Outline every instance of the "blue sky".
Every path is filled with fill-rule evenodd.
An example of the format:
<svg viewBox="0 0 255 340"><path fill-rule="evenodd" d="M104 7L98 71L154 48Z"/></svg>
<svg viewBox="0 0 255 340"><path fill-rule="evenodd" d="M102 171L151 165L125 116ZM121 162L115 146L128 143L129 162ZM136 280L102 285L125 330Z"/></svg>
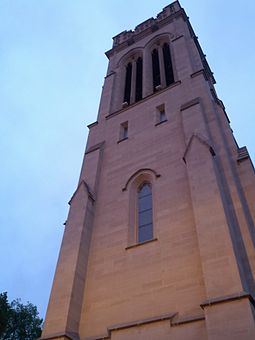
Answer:
<svg viewBox="0 0 255 340"><path fill-rule="evenodd" d="M102 1L68 0L0 0L0 112L1 116L0 133L1 168L0 195L1 210L0 215L0 257L2 265L0 280L0 291L7 291L11 300L19 296L23 302L30 301L38 306L40 313L44 317L63 231L63 223L66 219L68 208L68 202L77 185L87 134L86 125L96 120L101 89L107 66L107 59L104 54L111 46L113 36L126 29L133 29L137 24L158 13L172 1L131 0L122 2L115 0ZM254 138L255 124L253 98L255 73L254 69L255 53L254 43L255 39L254 20L255 4L254 0L239 2L215 0L182 0L181 3L188 15L217 81L216 88L219 96L224 102L236 138L240 146L247 145L254 161L255 151Z"/></svg>

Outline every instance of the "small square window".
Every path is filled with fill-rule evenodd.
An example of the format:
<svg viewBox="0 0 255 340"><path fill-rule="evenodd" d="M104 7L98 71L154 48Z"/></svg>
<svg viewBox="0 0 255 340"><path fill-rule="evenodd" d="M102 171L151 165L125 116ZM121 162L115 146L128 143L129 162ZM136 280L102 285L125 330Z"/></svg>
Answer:
<svg viewBox="0 0 255 340"><path fill-rule="evenodd" d="M157 107L156 108L156 124L154 125L158 125L162 123L167 121L167 119L165 109L165 105L163 104Z"/></svg>
<svg viewBox="0 0 255 340"><path fill-rule="evenodd" d="M125 122L120 125L120 130L119 141L120 141L124 140L128 138L128 121Z"/></svg>

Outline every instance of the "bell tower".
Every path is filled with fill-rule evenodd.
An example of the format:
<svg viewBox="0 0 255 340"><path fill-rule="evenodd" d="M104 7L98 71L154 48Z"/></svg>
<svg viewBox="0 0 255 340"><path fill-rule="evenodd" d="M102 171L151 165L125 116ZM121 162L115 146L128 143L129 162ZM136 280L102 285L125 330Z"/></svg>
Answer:
<svg viewBox="0 0 255 340"><path fill-rule="evenodd" d="M233 136L225 109L214 88L215 80L185 12L177 0L166 7L155 17L142 22L134 30L122 32L113 38L113 46L106 54L109 64L102 92L97 121L87 126L90 130L78 185L69 203L70 207L49 302L42 339L99 340L105 339L120 340L164 340L169 339L184 340L250 340L255 339L254 304L255 246L255 179L253 166L246 148L238 146Z"/></svg>

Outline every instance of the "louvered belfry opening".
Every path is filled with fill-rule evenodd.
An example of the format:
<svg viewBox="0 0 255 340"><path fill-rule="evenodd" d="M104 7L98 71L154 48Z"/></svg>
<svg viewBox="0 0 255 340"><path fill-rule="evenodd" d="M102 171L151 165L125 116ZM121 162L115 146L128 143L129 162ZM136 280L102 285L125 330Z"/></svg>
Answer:
<svg viewBox="0 0 255 340"><path fill-rule="evenodd" d="M143 82L142 84L143 68L143 61L141 57L139 57L136 62L136 89L135 100L136 102L142 99L142 90Z"/></svg>
<svg viewBox="0 0 255 340"><path fill-rule="evenodd" d="M174 77L172 63L170 49L168 44L166 43L164 43L163 48L163 55L165 72L166 86L168 86L173 83L174 83Z"/></svg>
<svg viewBox="0 0 255 340"><path fill-rule="evenodd" d="M155 48L152 52L152 61L153 79L153 86L154 92L156 91L156 87L160 85L161 83L160 72L160 68L159 59L158 50L156 49Z"/></svg>
<svg viewBox="0 0 255 340"><path fill-rule="evenodd" d="M124 102L130 104L131 90L132 72L132 64L131 62L127 64L126 69L125 87L124 94Z"/></svg>

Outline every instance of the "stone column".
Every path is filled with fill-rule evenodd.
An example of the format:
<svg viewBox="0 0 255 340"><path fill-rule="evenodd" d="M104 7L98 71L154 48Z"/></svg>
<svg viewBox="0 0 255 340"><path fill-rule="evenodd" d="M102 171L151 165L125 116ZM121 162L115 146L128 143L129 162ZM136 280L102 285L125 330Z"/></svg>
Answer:
<svg viewBox="0 0 255 340"><path fill-rule="evenodd" d="M151 52L147 47L144 51L143 58L143 98L144 98L153 93L153 86L152 67L152 59Z"/></svg>
<svg viewBox="0 0 255 340"><path fill-rule="evenodd" d="M159 46L158 49L159 62L160 68L160 74L161 84L162 88L165 88L166 86L165 69L163 53L162 46Z"/></svg>

